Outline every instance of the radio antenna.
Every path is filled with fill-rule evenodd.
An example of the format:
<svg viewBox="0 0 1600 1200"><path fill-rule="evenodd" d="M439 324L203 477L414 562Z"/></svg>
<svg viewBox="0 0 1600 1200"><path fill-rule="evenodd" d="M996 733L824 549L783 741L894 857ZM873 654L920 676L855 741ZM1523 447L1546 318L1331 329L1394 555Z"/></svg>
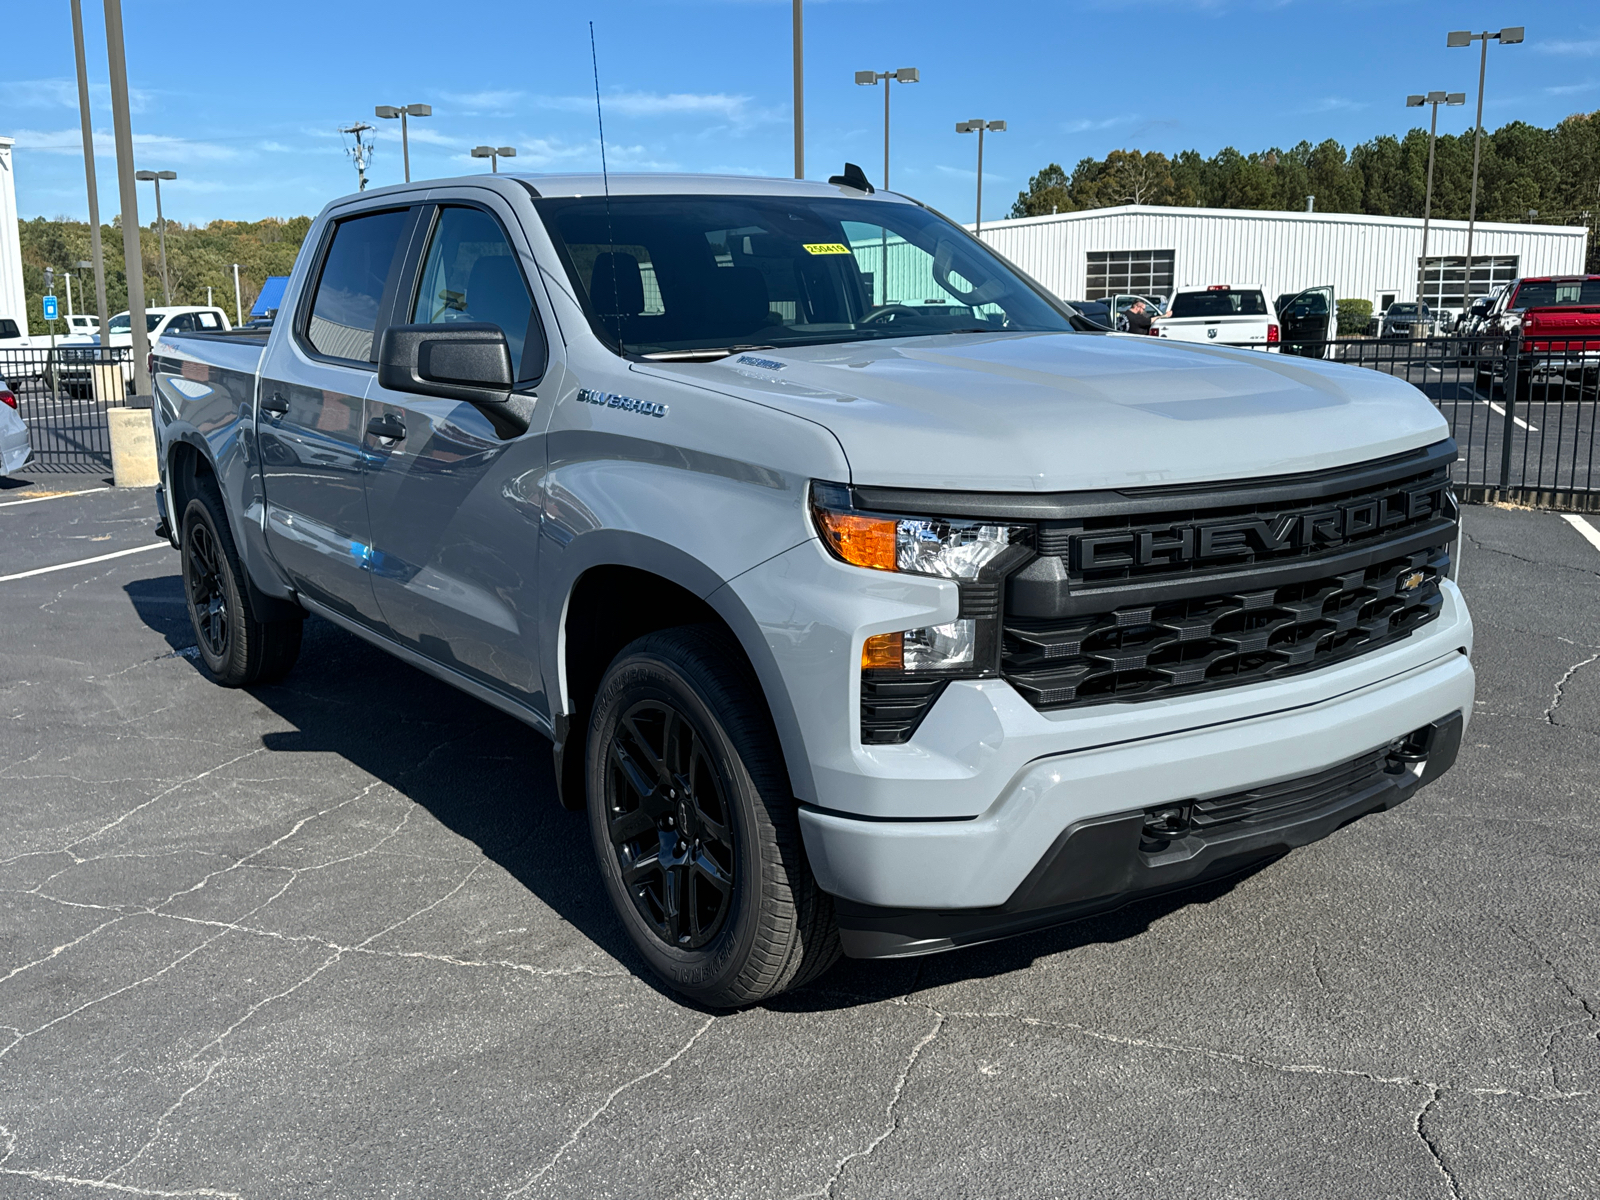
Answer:
<svg viewBox="0 0 1600 1200"><path fill-rule="evenodd" d="M623 337L623 315L620 311L620 287L617 275L617 260L611 216L608 173L604 138L603 117L593 22L589 21L592 66L596 99L597 120L602 168L602 173L610 264L613 287L613 310L617 320L617 334L619 349L626 354L625 343Z"/></svg>

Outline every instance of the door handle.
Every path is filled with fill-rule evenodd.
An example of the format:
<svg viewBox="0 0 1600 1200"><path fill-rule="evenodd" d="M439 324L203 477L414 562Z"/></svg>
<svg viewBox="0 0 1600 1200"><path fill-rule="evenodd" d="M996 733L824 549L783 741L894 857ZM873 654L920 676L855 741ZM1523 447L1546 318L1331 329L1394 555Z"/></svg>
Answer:
<svg viewBox="0 0 1600 1200"><path fill-rule="evenodd" d="M402 419L397 415L391 412L370 419L367 424L367 431L370 435L389 440L397 440L404 439L406 435L406 428Z"/></svg>
<svg viewBox="0 0 1600 1200"><path fill-rule="evenodd" d="M259 406L262 412L280 415L286 414L289 409L288 401L280 394L274 392L261 399Z"/></svg>

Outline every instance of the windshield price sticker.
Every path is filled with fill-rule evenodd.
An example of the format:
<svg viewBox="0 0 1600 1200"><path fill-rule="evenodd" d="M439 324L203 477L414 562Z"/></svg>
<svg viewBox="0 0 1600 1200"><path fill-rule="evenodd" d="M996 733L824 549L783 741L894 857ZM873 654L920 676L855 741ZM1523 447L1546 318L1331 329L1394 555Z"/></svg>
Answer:
<svg viewBox="0 0 1600 1200"><path fill-rule="evenodd" d="M836 243L821 243L819 244L803 244L805 250L812 255L847 255L851 253L850 249L845 245Z"/></svg>

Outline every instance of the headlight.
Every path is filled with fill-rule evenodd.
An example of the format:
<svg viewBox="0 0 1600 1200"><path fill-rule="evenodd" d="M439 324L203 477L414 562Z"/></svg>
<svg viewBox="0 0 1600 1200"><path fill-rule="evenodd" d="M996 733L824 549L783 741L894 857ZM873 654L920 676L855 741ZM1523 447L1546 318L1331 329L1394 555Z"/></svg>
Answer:
<svg viewBox="0 0 1600 1200"><path fill-rule="evenodd" d="M865 568L921 574L960 581L974 581L1027 532L1025 526L967 520L871 513L854 509L848 488L837 484L813 483L811 501L814 520L824 545L840 560Z"/></svg>

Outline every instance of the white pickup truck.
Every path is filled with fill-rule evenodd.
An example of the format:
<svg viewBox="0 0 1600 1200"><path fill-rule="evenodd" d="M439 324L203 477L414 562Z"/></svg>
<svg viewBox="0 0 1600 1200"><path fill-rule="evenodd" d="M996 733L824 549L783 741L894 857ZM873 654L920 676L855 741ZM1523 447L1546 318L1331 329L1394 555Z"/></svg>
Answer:
<svg viewBox="0 0 1600 1200"><path fill-rule="evenodd" d="M1174 296L1169 311L1152 323L1157 336L1175 340L1264 349L1321 358L1332 357L1332 340L1336 332L1336 308L1332 286L1309 288L1273 303L1262 285L1250 283L1225 283L1181 289Z"/></svg>

